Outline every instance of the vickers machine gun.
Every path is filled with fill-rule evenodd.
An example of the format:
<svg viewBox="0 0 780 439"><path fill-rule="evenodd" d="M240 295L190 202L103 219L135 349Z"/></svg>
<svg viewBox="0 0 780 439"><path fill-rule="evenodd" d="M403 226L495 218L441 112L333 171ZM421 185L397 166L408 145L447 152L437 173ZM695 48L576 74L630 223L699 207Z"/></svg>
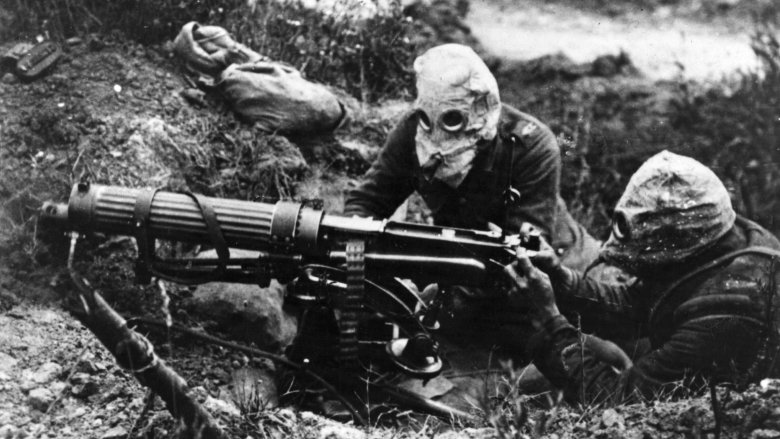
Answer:
<svg viewBox="0 0 780 439"><path fill-rule="evenodd" d="M327 214L315 206L300 202L280 201L275 204L204 197L199 195L79 183L73 189L68 204L46 203L41 214L51 221L62 223L68 230L135 236L139 251L136 272L141 282L148 282L152 276L185 284L195 284L213 281L236 282L266 285L274 278L287 285L287 300L296 300L303 310L298 336L286 355L294 360L305 362L314 368L328 364L342 370L354 370L369 361L398 369L413 377L432 378L440 372L442 364L432 333L438 326L437 315L450 286L460 285L486 288L501 288L503 267L513 260L516 245L538 250L539 234L505 235L500 232L468 230ZM154 254L156 239L213 245L219 258L161 259ZM409 279L419 286L437 282L439 289L433 301L427 304L400 279ZM329 335L307 327L307 321L321 319L324 314L330 321L332 330ZM257 251L259 256L251 258L231 258L230 247ZM307 319L306 312L320 317Z"/></svg>

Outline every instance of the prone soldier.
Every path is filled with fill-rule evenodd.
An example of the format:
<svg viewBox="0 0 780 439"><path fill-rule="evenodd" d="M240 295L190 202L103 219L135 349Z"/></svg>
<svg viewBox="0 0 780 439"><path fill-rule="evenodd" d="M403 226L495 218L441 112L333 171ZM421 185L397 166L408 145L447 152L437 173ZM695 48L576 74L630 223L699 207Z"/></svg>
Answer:
<svg viewBox="0 0 780 439"><path fill-rule="evenodd" d="M614 212L612 233L599 254L601 259L616 265L636 276L632 283L623 285L603 284L563 265L549 246L531 258L523 248L518 249L518 260L506 270L514 285L512 297L535 304L535 317L541 328L530 344L532 358L538 369L572 401L591 402L595 400L619 402L640 396L649 397L678 386L697 387L706 381L742 384L767 376L780 376L777 308L780 297L778 287L780 242L764 228L735 214L726 188L711 170L695 160L664 151L646 161L632 177ZM589 335L582 336L558 310L557 302L572 305L583 303L597 304L604 315L623 314L632 318L639 337L647 337L646 349L627 353L612 343Z"/></svg>

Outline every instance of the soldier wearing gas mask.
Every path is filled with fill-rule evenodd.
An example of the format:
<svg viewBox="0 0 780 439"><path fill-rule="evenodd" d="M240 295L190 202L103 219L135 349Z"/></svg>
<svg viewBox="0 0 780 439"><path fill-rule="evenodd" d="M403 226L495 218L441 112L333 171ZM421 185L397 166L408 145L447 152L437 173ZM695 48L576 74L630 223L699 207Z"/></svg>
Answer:
<svg viewBox="0 0 780 439"><path fill-rule="evenodd" d="M735 214L726 188L711 170L692 159L664 151L646 161L632 177L615 210L612 232L599 257L637 276L629 285L608 285L583 277L581 273L562 266L554 251L548 247L531 257L520 247L517 262L507 267L508 276L514 284L513 299L536 305L535 317L542 328L530 344L535 366L573 401L586 402L609 399L620 402L640 396L648 399L679 387L680 382L694 388L708 382L748 383L767 376L780 377L780 311L780 242L764 228ZM625 352L612 343L590 336L584 336L557 311L559 302L571 307L599 305L602 315L627 314L635 324L622 330L646 339L645 348Z"/></svg>
<svg viewBox="0 0 780 439"><path fill-rule="evenodd" d="M471 48L456 43L433 47L414 61L417 95L412 111L408 112L391 132L382 150L361 184L347 195L344 214L387 219L416 190L431 210L435 225L487 230L490 222L510 233L518 233L525 223L534 226L550 241L568 266L583 268L597 256L598 244L571 216L559 195L561 159L556 139L549 129L535 118L500 102L496 80L483 62Z"/></svg>
<svg viewBox="0 0 780 439"><path fill-rule="evenodd" d="M415 60L417 96L412 108L391 131L379 155L359 186L347 195L344 214L387 219L416 190L431 210L434 223L441 226L487 230L494 224L511 234L519 233L531 224L550 242L567 266L582 270L597 257L599 245L571 216L559 194L561 164L560 149L550 129L535 118L500 102L498 86L489 69L472 49L459 44L446 44L430 49ZM482 368L487 365L487 357L478 359L476 352L499 345L501 353L521 362L526 362L524 345L527 337L533 330L524 312L506 307L507 293L505 289L478 289L438 284L445 312L439 313L439 339L451 364L456 356L463 352L464 361ZM422 296L437 289L426 288ZM446 340L454 341L455 347Z"/></svg>

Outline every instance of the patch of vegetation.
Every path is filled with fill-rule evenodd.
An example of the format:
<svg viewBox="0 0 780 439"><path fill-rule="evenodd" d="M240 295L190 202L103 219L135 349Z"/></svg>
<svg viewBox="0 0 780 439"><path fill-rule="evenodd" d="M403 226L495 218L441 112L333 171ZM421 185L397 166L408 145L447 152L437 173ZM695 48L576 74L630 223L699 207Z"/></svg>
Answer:
<svg viewBox="0 0 780 439"><path fill-rule="evenodd" d="M629 178L646 159L664 149L695 158L713 169L731 192L735 208L741 214L758 222L776 234L780 233L780 205L775 195L780 187L780 58L780 46L773 26L761 25L756 32L751 45L763 64L757 71L743 73L734 81L711 84L700 84L684 79L651 85L641 77L623 74L609 78L590 76L573 79L557 74L554 80L540 83L537 77L522 66L508 65L498 69L497 76L504 100L534 115L549 125L558 136L563 156L562 193L575 217L599 238L605 238L609 231L612 210L623 191Z"/></svg>
<svg viewBox="0 0 780 439"><path fill-rule="evenodd" d="M380 14L361 16L360 9L366 5L357 3L351 7L336 1L331 9L312 9L295 0L280 1L206 0L165 1L137 0L98 1L82 0L66 1L34 0L29 2L16 2L8 6L7 15L15 17L1 37L30 38L37 34L46 34L58 39L94 32L119 32L144 44L158 43L172 39L186 22L193 21L223 26L238 40L271 58L291 64L310 79L337 86L365 101L410 95L413 85L411 66L418 45L424 45L424 41L412 38L423 25L406 15L399 2L391 2L388 8ZM435 31L430 37L437 38Z"/></svg>
<svg viewBox="0 0 780 439"><path fill-rule="evenodd" d="M738 83L731 87L713 89L700 92L689 86L683 86L672 115L671 124L685 136L686 142L682 149L712 167L731 189L737 208L740 212L767 227L776 234L780 233L780 203L776 197L780 187L780 44L775 30L768 27L761 27L753 38L752 47L764 66L761 70L743 75Z"/></svg>

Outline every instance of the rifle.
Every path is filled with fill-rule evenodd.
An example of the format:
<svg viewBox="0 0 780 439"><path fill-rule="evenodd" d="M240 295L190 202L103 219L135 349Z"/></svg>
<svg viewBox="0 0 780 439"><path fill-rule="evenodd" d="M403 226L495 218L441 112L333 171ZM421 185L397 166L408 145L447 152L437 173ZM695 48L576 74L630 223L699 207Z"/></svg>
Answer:
<svg viewBox="0 0 780 439"><path fill-rule="evenodd" d="M391 364L412 376L430 378L439 373L443 365L430 332L437 328L437 315L450 286L458 285L487 288L502 288L504 266L514 260L514 248L519 246L538 251L539 234L508 235L501 232L472 230L328 214L312 203L288 201L269 203L213 198L195 194L78 183L73 189L67 204L48 202L42 208L42 217L77 232L134 235L139 251L136 272L139 282L149 282L152 276L185 284L219 281L266 285L274 278L287 285L287 297L315 313L325 310L335 322L335 351L305 340L316 333L302 325L288 355L313 363L336 359L340 368L352 369L364 354L376 359L377 350L384 351ZM218 258L191 258L165 259L155 255L156 239L214 245ZM429 306L400 279L409 279L419 286L437 282L440 290ZM256 251L258 256L250 258L230 258L230 247Z"/></svg>

